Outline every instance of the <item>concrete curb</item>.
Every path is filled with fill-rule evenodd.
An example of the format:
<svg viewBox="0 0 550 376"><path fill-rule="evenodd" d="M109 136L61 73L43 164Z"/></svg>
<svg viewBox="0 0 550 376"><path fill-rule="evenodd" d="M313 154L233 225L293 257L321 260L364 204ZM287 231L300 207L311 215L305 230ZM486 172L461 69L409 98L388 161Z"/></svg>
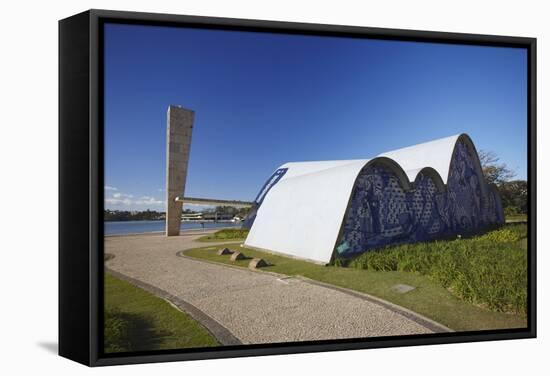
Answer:
<svg viewBox="0 0 550 376"><path fill-rule="evenodd" d="M250 269L234 265L227 264L209 260L200 259L185 255L185 250L176 253L177 256L200 262L236 269L252 273L258 273L269 274L280 279L295 278L310 284L319 286L341 292L381 306L410 320L436 333L454 332L455 331L435 321L413 311L380 298L373 296L369 294L337 286L315 280L302 276L293 276L269 271Z"/></svg>
<svg viewBox="0 0 550 376"><path fill-rule="evenodd" d="M104 271L108 272L115 277L130 283L163 299L182 311L188 314L205 328L218 342L221 345L227 346L242 345L242 342L236 337L226 328L218 322L193 305L165 291L147 283L134 278L130 277L106 267Z"/></svg>

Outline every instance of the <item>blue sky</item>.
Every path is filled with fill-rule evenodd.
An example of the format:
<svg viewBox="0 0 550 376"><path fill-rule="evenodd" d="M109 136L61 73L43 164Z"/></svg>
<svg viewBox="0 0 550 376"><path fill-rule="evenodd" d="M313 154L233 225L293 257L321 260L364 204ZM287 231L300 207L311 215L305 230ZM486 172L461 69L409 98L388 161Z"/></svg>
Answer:
<svg viewBox="0 0 550 376"><path fill-rule="evenodd" d="M265 181L278 166L290 161L370 158L382 152L459 133L469 133L478 149L494 151L522 179L526 179L527 159L527 56L525 49L470 46L341 38L108 24L105 28L105 186L106 208L130 210L163 209L165 178L166 109L172 103L196 111L185 196L252 200Z"/></svg>

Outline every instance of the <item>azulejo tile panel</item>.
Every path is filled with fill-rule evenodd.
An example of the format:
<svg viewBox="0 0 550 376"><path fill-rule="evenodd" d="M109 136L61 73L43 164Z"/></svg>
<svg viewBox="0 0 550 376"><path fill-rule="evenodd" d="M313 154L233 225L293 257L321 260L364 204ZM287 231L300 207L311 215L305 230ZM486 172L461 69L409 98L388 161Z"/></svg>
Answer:
<svg viewBox="0 0 550 376"><path fill-rule="evenodd" d="M341 233L335 248L338 255L348 257L377 248L392 244L423 241L469 233L481 232L488 227L504 223L504 219L498 191L488 186L483 177L479 168L479 161L474 149L460 141L454 149L446 189L439 190L429 174L419 173L411 189L407 191L402 187L395 173L383 164L372 163L367 165L360 173L355 183L349 205L343 221Z"/></svg>

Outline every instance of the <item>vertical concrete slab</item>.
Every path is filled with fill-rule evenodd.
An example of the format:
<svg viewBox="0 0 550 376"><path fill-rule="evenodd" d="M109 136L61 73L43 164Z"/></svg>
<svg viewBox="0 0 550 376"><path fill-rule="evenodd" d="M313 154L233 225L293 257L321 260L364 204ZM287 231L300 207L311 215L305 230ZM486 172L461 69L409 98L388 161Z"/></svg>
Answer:
<svg viewBox="0 0 550 376"><path fill-rule="evenodd" d="M168 109L167 114L167 154L166 209L166 236L175 236L179 235L180 231L182 208L182 202L175 202L176 197L183 197L185 188L194 116L194 111L171 105Z"/></svg>

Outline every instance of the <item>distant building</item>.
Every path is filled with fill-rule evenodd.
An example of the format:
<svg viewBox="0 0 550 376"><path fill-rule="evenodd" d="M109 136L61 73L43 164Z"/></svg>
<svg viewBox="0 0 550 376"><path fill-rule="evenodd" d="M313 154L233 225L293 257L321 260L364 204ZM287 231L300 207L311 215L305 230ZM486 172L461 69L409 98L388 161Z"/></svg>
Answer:
<svg viewBox="0 0 550 376"><path fill-rule="evenodd" d="M226 221L234 219L234 214L230 213L206 212L204 213L182 214L181 219L184 221L203 221L201 220L210 221Z"/></svg>
<svg viewBox="0 0 550 376"><path fill-rule="evenodd" d="M499 193L494 185L488 185L483 176L479 159L473 143L468 135L461 134L381 154L374 159L287 163L278 168L262 188L243 226L251 229L244 245L323 263L328 263L335 255L346 258L387 245L422 241L477 233L505 222Z"/></svg>

